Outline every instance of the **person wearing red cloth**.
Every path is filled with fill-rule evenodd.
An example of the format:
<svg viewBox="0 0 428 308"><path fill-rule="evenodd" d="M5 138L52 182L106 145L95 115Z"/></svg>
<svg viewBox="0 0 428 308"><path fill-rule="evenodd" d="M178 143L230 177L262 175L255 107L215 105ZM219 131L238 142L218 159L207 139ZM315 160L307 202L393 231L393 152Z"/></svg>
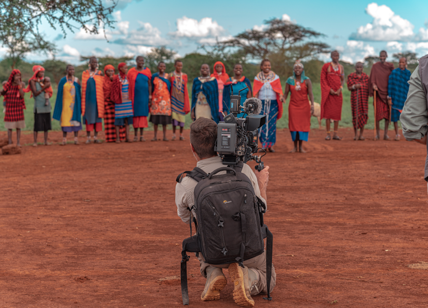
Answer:
<svg viewBox="0 0 428 308"><path fill-rule="evenodd" d="M12 144L12 131L15 127L17 135L17 146L21 146L20 141L21 129L25 128L24 111L22 110L26 109L24 98L25 94L23 90L25 85L22 81L21 77L21 73L18 69L14 69L9 77L8 81L3 87L3 89L0 93L0 95L4 96L4 100L6 101L6 110L4 120L4 125L8 132L8 143Z"/></svg>
<svg viewBox="0 0 428 308"><path fill-rule="evenodd" d="M355 66L356 71L352 73L348 76L347 82L348 90L351 91L351 102L353 122L354 132L354 140L365 140L363 135L364 131L364 127L367 123L368 117L368 100L369 78L363 71L363 63L357 62ZM360 133L357 137L358 127L360 129Z"/></svg>
<svg viewBox="0 0 428 308"><path fill-rule="evenodd" d="M263 59L260 66L261 71L255 76L254 83L253 96L259 98L262 102L262 108L261 115L266 115L266 124L262 126L259 132L259 139L262 144L262 150L266 149L270 152L275 152L273 147L276 142L276 121L282 117L283 109L282 102L283 104L283 93L279 77L271 70L271 62L267 59Z"/></svg>
<svg viewBox="0 0 428 308"><path fill-rule="evenodd" d="M219 61L214 64L213 70L213 74L211 74L211 77L215 77L217 81L218 85L219 97L219 113L223 112L223 92L224 86L228 79L229 79L229 75L226 72L225 65L221 62Z"/></svg>
<svg viewBox="0 0 428 308"><path fill-rule="evenodd" d="M111 93L113 82L115 75L115 69L113 65L106 65L104 68L104 81L103 86L105 105L104 124L105 136L106 142L111 143L116 141L115 118L115 105L114 101L112 101L111 97ZM125 140L125 128L123 125L120 129L120 140Z"/></svg>
<svg viewBox="0 0 428 308"><path fill-rule="evenodd" d="M131 99L134 113L133 124L135 135L134 142L138 141L138 129L140 129L140 141L145 141L143 134L143 130L148 127L148 123L149 107L151 103L152 95L151 96L152 90L151 79L152 75L150 69L144 66L145 62L144 57L138 56L136 59L136 67L132 68L128 71L129 91L129 98Z"/></svg>
<svg viewBox="0 0 428 308"><path fill-rule="evenodd" d="M394 69L394 65L392 63L386 62L387 55L387 51L381 51L379 57L381 60L373 65L370 73L369 86L369 95L374 97L374 91L376 91L376 140L380 139L380 121L385 119L384 136L384 140L389 140L388 134L389 118L389 114L388 89L388 84L389 76Z"/></svg>
<svg viewBox="0 0 428 308"><path fill-rule="evenodd" d="M342 93L344 78L344 68L339 62L340 53L336 50L331 52L331 57L332 61L323 65L320 78L321 84L322 99L321 104L321 119L326 119L326 127L327 133L326 140L331 140L330 121L334 120L334 131L333 140L342 140L337 134L339 123L341 118L343 99Z"/></svg>
<svg viewBox="0 0 428 308"><path fill-rule="evenodd" d="M299 152L302 153L306 153L302 146L302 142L304 141L308 142L308 138L311 124L311 116L314 111L314 98L312 90L312 84L309 78L305 76L303 64L298 60L294 66L294 73L292 77L288 78L286 84L284 100L286 101L289 91L291 94L289 108L289 128L294 144L294 148L291 153Z"/></svg>

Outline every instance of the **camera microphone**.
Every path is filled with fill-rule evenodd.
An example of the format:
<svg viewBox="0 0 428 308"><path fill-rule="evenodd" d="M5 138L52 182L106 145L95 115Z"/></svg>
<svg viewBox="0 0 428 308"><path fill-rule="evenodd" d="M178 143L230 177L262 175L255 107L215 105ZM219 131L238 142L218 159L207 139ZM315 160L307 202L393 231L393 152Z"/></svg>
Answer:
<svg viewBox="0 0 428 308"><path fill-rule="evenodd" d="M252 114L259 115L262 109L262 103L260 99L256 98L249 98L244 102L243 106L247 114Z"/></svg>

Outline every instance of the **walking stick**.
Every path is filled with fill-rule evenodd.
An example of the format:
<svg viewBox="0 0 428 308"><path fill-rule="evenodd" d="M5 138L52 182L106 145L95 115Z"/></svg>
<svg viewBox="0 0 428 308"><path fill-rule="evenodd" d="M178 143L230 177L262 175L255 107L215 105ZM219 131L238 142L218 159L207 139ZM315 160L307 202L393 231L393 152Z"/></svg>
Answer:
<svg viewBox="0 0 428 308"><path fill-rule="evenodd" d="M356 108L357 108L356 113L356 131L358 132L359 117L359 113L357 112L359 112L358 107L359 103L358 105L359 101L359 90L357 87L357 91L356 95L357 93ZM357 139L356 140L357 142Z"/></svg>
<svg viewBox="0 0 428 308"><path fill-rule="evenodd" d="M374 141L376 141L376 92L374 89Z"/></svg>
<svg viewBox="0 0 428 308"><path fill-rule="evenodd" d="M389 111L389 124L391 123L392 111L392 99L390 99L392 98L388 99Z"/></svg>

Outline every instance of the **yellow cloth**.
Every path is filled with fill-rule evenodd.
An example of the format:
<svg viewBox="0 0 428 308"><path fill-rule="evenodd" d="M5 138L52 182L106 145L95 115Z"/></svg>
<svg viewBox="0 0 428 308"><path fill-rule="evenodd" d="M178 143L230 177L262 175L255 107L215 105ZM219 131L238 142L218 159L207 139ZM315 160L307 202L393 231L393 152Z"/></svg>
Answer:
<svg viewBox="0 0 428 308"><path fill-rule="evenodd" d="M175 112L172 112L172 119L177 121L180 122L185 123L185 115L182 115Z"/></svg>
<svg viewBox="0 0 428 308"><path fill-rule="evenodd" d="M63 93L63 107L61 117L61 127L66 127L75 126L71 123L72 115L73 117L73 112L75 100L75 88L73 83L67 82L64 84Z"/></svg>

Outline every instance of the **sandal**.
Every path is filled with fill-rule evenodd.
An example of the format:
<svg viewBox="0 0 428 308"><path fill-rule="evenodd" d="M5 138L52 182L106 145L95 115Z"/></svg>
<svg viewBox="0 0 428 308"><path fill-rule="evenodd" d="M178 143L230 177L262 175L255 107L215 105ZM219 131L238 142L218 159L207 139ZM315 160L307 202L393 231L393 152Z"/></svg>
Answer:
<svg viewBox="0 0 428 308"><path fill-rule="evenodd" d="M133 140L134 142L138 142L138 137L136 135ZM128 141L127 140L127 142L128 142Z"/></svg>
<svg viewBox="0 0 428 308"><path fill-rule="evenodd" d="M100 144L101 144L101 141L97 139L93 141L95 142L93 143Z"/></svg>
<svg viewBox="0 0 428 308"><path fill-rule="evenodd" d="M127 143L131 143L134 142L129 139L126 139L125 143L126 142Z"/></svg>
<svg viewBox="0 0 428 308"><path fill-rule="evenodd" d="M65 139L61 142L63 143L60 143L61 146L65 146L67 144L67 140Z"/></svg>
<svg viewBox="0 0 428 308"><path fill-rule="evenodd" d="M276 151L271 147L269 147L268 150L269 152L273 153Z"/></svg>
<svg viewBox="0 0 428 308"><path fill-rule="evenodd" d="M86 142L84 143L88 144L92 143L91 142L90 138L89 140L88 138Z"/></svg>
<svg viewBox="0 0 428 308"><path fill-rule="evenodd" d="M176 136L174 135L171 140L174 141L176 140Z"/></svg>
<svg viewBox="0 0 428 308"><path fill-rule="evenodd" d="M400 141L400 136L401 138L400 134L397 134L394 140L396 141Z"/></svg>
<svg viewBox="0 0 428 308"><path fill-rule="evenodd" d="M365 137L364 136L360 136L358 139L358 140L363 141L365 140Z"/></svg>
<svg viewBox="0 0 428 308"><path fill-rule="evenodd" d="M163 141L170 141L166 138L163 138Z"/></svg>
<svg viewBox="0 0 428 308"><path fill-rule="evenodd" d="M146 141L144 137L142 135L140 138L140 142L145 142Z"/></svg>
<svg viewBox="0 0 428 308"><path fill-rule="evenodd" d="M154 138L150 141L154 142L158 141L157 138Z"/></svg>
<svg viewBox="0 0 428 308"><path fill-rule="evenodd" d="M389 136L387 135L385 135L384 138L384 140L390 140Z"/></svg>
<svg viewBox="0 0 428 308"><path fill-rule="evenodd" d="M327 135L325 138L326 141L327 139L327 141L331 140L331 136L332 135L328 134Z"/></svg>
<svg viewBox="0 0 428 308"><path fill-rule="evenodd" d="M335 140L342 140L342 138L336 135L335 136L334 135L332 139Z"/></svg>
<svg viewBox="0 0 428 308"><path fill-rule="evenodd" d="M186 140L185 139L184 137L180 136L179 140L182 141Z"/></svg>
<svg viewBox="0 0 428 308"><path fill-rule="evenodd" d="M37 147L38 145L39 144L35 143L34 142L33 147Z"/></svg>

